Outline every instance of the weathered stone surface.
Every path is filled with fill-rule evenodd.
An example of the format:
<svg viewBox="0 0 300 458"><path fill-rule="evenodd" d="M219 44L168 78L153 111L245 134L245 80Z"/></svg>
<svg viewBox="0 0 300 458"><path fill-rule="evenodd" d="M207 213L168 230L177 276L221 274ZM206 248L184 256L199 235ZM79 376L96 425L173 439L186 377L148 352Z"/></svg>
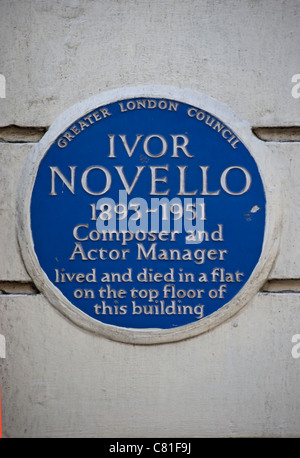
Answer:
<svg viewBox="0 0 300 458"><path fill-rule="evenodd" d="M3 436L9 437L149 437L296 436L300 434L300 398L299 394L300 360L292 357L292 336L299 333L300 309L300 296L293 294L260 294L234 317L213 330L198 337L178 343L149 346L135 346L114 342L91 334L73 325L59 313L41 296L18 296L0 297L0 310L1 316L0 333L6 336L6 359L0 360L3 422Z"/></svg>
<svg viewBox="0 0 300 458"><path fill-rule="evenodd" d="M300 216L300 186L299 182L300 170L300 159L299 155L300 149L300 143L269 143L270 153L270 160L276 167L278 171L278 187L280 184L282 193L281 200L278 204L282 210L282 225L281 238L278 256L271 273L269 277L274 279L287 278L295 279L300 277L300 242L299 238Z"/></svg>
<svg viewBox="0 0 300 458"><path fill-rule="evenodd" d="M239 2L228 0L222 2L200 1L129 1L91 0L87 1L55 0L21 2L17 0L2 0L0 7L1 72L6 78L6 99L1 100L0 125L49 126L59 114L74 104L107 89L142 84L162 84L199 90L227 105L241 117L253 125L264 126L300 125L299 100L292 97L292 76L298 73L298 46L300 39L299 18L299 4L297 0L269 2L248 0Z"/></svg>
<svg viewBox="0 0 300 458"><path fill-rule="evenodd" d="M1 217L0 222L0 231L1 235L0 242L0 255L1 259L0 268L0 279L6 281L30 281L30 278L25 269L21 256L18 244L17 236L16 217L16 209L17 189L21 175L22 167L32 145L28 144L0 144L0 193L1 197L0 204Z"/></svg>

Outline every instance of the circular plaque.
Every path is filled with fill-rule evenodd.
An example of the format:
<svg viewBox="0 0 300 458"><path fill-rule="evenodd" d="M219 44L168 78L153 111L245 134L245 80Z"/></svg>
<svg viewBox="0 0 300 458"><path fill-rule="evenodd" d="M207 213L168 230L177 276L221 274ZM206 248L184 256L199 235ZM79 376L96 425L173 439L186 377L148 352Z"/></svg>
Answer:
<svg viewBox="0 0 300 458"><path fill-rule="evenodd" d="M269 192L270 171L266 178L260 165L264 154L264 145L253 136L247 123L241 122L226 108L201 94L186 90L160 87L137 87L109 92L77 105L59 117L32 152L25 166L18 199L19 237L23 255L28 271L36 285L52 304L78 325L112 339L130 343L160 343L180 340L208 330L232 316L254 296L267 277L276 253L277 216L274 210L274 191Z"/></svg>

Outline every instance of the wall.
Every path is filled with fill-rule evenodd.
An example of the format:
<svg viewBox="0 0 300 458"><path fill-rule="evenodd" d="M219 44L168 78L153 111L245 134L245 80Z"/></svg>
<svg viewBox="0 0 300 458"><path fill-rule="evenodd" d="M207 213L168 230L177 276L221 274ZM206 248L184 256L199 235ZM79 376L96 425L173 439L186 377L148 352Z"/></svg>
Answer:
<svg viewBox="0 0 300 458"><path fill-rule="evenodd" d="M2 0L0 4L0 36L1 50L0 73L6 77L6 98L0 98L0 120L1 194L0 333L5 337L6 348L0 363L3 437L163 437L300 436L300 361L292 355L292 336L300 332L300 251L299 247L300 201L299 197L300 147L300 99L292 96L292 76L300 72L298 58L300 9L298 0L270 2L266 0L185 1L49 0ZM22 177L21 170L30 150L61 112L78 102L108 89L142 84L156 84L198 90L222 102L251 124L254 132L267 146L265 164L275 167L282 194L278 207L282 213L280 248L268 280L261 290L237 315L209 332L181 342L149 346L125 344L94 335L76 326L63 316L38 292L23 263L16 236L16 191Z"/></svg>

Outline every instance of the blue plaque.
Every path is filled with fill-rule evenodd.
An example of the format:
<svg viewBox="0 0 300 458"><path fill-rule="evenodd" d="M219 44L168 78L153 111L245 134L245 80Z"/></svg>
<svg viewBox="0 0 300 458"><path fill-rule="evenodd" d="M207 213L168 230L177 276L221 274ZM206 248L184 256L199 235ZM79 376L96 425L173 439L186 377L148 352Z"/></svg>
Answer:
<svg viewBox="0 0 300 458"><path fill-rule="evenodd" d="M60 303L64 313L87 327L119 340L148 343L184 338L186 334L195 335L202 322L212 328L214 317L231 315L231 303L243 303L243 293L260 261L264 247L267 210L264 184L254 156L232 125L200 103L193 104L191 98L136 94L125 96L107 97L104 103L73 111L55 126L34 154L35 169L31 176L27 218L30 243L32 247L35 278L41 278L40 287L53 304Z"/></svg>

